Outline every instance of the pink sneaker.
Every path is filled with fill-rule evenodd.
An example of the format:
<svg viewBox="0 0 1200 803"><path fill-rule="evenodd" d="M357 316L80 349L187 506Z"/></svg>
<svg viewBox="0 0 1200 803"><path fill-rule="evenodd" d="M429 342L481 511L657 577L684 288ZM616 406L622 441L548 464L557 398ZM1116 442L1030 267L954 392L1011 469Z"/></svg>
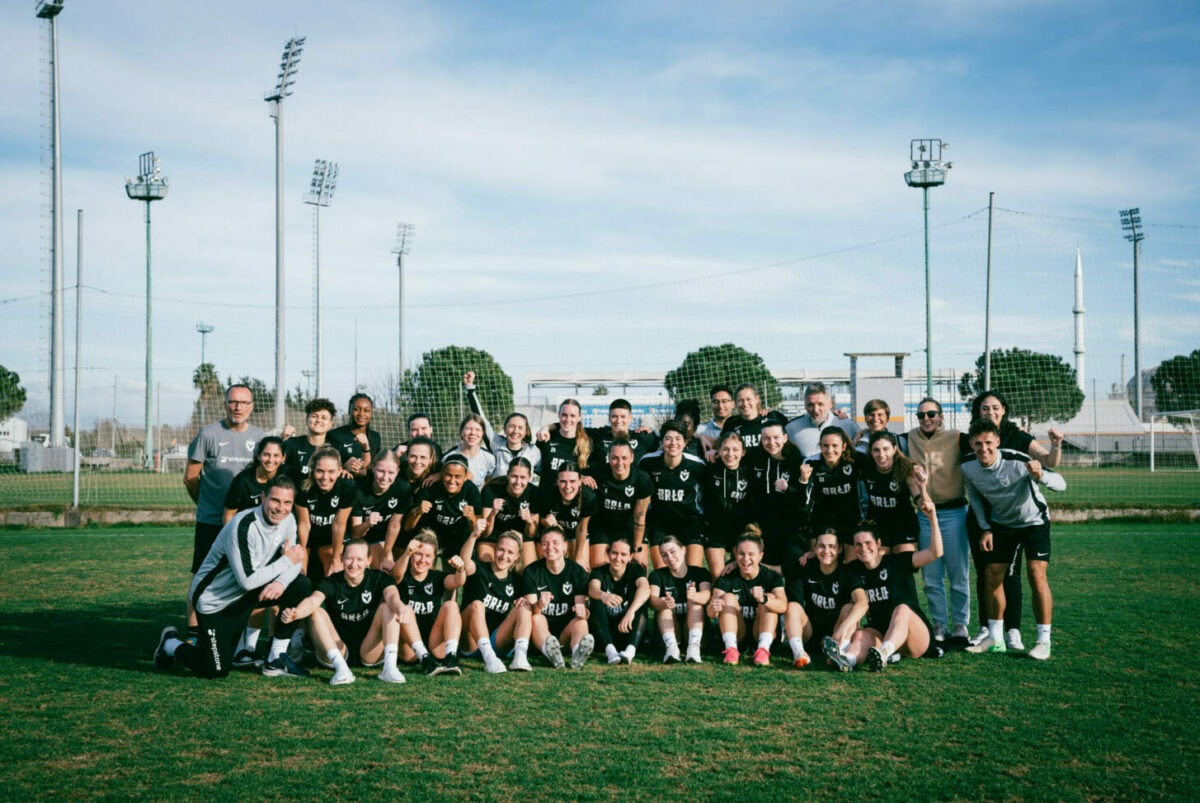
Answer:
<svg viewBox="0 0 1200 803"><path fill-rule="evenodd" d="M770 660L770 654L768 649L759 646L755 651L753 658L753 664L756 666L765 666L769 664Z"/></svg>
<svg viewBox="0 0 1200 803"><path fill-rule="evenodd" d="M739 650L735 647L729 647L724 650L722 654L723 656L723 664L735 665L739 663Z"/></svg>

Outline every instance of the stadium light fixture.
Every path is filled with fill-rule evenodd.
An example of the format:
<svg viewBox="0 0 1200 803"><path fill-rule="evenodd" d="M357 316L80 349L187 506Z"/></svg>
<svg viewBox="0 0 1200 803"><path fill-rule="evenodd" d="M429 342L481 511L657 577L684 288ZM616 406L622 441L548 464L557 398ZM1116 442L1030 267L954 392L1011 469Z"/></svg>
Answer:
<svg viewBox="0 0 1200 803"><path fill-rule="evenodd" d="M283 124L283 99L291 95L304 43L306 37L295 37L286 42L275 89L266 93L265 100L270 104L269 113L275 123L276 252L276 337L275 360L275 404L274 429L281 433L286 422L285 405L285 382L284 378L285 360L284 341L285 327L284 304L285 289L284 276L283 217L283 176L282 172L283 150L282 140Z"/></svg>
<svg viewBox="0 0 1200 803"><path fill-rule="evenodd" d="M933 397L933 378L931 336L931 292L929 246L929 190L944 184L952 163L942 161L942 152L950 146L939 139L912 139L910 143L910 161L913 169L903 175L908 186L923 189L924 231L925 316L926 328L926 396Z"/></svg>
<svg viewBox="0 0 1200 803"><path fill-rule="evenodd" d="M313 206L313 287L314 309L313 334L313 362L312 374L315 380L316 397L323 397L323 323L321 307L320 252L320 237L319 233L320 209L331 204L337 181L338 167L336 163L318 159L315 163L309 191L304 198L304 202Z"/></svg>
<svg viewBox="0 0 1200 803"><path fill-rule="evenodd" d="M213 325L204 323L202 320L196 324L196 331L200 333L202 342L201 359L201 365L206 364L206 339L207 335L213 332L215 328Z"/></svg>
<svg viewBox="0 0 1200 803"><path fill-rule="evenodd" d="M411 224L402 222L397 224L396 237L395 243L391 251L397 257L398 279L398 380L402 381L404 376L403 323L403 257L410 253L412 241L415 233L415 227Z"/></svg>
<svg viewBox="0 0 1200 803"><path fill-rule="evenodd" d="M140 154L140 171L136 179L126 178L125 188L128 198L145 203L146 270L145 367L145 404L144 411L145 439L143 466L149 470L154 470L154 435L152 417L154 406L152 356L152 304L151 239L151 203L165 198L168 191L168 179L161 174L161 160L152 151Z"/></svg>
<svg viewBox="0 0 1200 803"><path fill-rule="evenodd" d="M1140 353L1140 331L1139 327L1140 309L1139 269L1140 243L1146 236L1141 230L1140 208L1129 208L1119 212L1125 239L1132 243L1133 249L1134 350L1136 409L1138 419L1143 421L1143 395Z"/></svg>

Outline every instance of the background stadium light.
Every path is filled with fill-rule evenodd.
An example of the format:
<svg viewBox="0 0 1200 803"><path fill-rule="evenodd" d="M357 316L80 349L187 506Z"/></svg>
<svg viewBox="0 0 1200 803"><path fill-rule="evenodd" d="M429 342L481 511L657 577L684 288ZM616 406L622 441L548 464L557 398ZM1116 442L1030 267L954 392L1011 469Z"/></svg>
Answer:
<svg viewBox="0 0 1200 803"><path fill-rule="evenodd" d="M313 363L312 374L315 379L315 397L323 397L322 365L323 359L323 335L321 303L320 256L320 237L319 233L320 209L331 204L338 176L338 164L319 159L315 163L309 192L305 195L304 202L313 206L313 288L314 306L313 337Z"/></svg>
<svg viewBox="0 0 1200 803"><path fill-rule="evenodd" d="M285 360L284 339L285 329L284 306L283 189L282 165L283 99L292 94L291 89L300 59L305 37L289 39L285 46L276 87L264 96L269 105L269 113L275 124L276 246L276 305L275 400L274 430L281 433L286 422L285 407L285 383L284 376Z"/></svg>
<svg viewBox="0 0 1200 803"><path fill-rule="evenodd" d="M1146 235L1141 230L1140 208L1132 208L1119 211L1126 240L1133 244L1133 289L1134 311L1134 358L1136 409L1138 419L1143 421L1143 395L1140 350L1139 309L1140 305L1139 282L1139 265L1140 243Z"/></svg>
<svg viewBox="0 0 1200 803"><path fill-rule="evenodd" d="M206 339L207 335L214 331L215 326L201 322L196 323L196 329L201 335L202 344L201 357L201 365L206 364Z"/></svg>
<svg viewBox="0 0 1200 803"><path fill-rule="evenodd" d="M59 73L58 43L56 18L63 8L63 0L37 0L36 17L46 20L50 59L49 70L48 147L50 211L49 259L51 280L50 395L50 419L49 446L63 446L65 433L63 388L65 383L63 296L61 147L60 142Z"/></svg>
<svg viewBox="0 0 1200 803"><path fill-rule="evenodd" d="M403 256L410 252L415 229L412 224L402 222L397 224L396 240L391 252L397 256L398 278L398 382L402 381L404 376L403 321Z"/></svg>
<svg viewBox="0 0 1200 803"><path fill-rule="evenodd" d="M168 179L161 175L161 162L152 151L140 154L140 172L136 179L126 178L125 190L129 199L145 202L146 249L146 313L145 400L145 441L143 465L146 469L154 470L154 431L152 419L154 396L152 361L152 316L151 229L151 203L166 197L168 190Z"/></svg>
<svg viewBox="0 0 1200 803"><path fill-rule="evenodd" d="M948 144L939 139L912 139L910 143L910 161L913 169L903 175L908 186L923 189L924 235L925 311L926 333L925 347L926 355L926 396L933 397L933 379L931 337L931 294L929 248L929 189L943 185L952 163L942 163L942 151L948 148Z"/></svg>

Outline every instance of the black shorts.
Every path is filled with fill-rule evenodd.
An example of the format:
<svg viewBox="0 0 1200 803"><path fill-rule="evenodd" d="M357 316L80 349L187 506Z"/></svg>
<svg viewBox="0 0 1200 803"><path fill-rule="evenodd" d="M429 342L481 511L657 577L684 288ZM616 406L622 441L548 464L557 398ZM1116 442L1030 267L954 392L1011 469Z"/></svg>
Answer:
<svg viewBox="0 0 1200 803"><path fill-rule="evenodd" d="M1050 527L1049 522L1022 528L1011 528L995 524L992 529L993 537L993 547L991 551L981 553L988 564L1012 564L1018 555L1018 549L1023 547L1027 560L1049 561L1051 549L1050 542Z"/></svg>
<svg viewBox="0 0 1200 803"><path fill-rule="evenodd" d="M651 546L659 546L666 537L670 535L675 537L686 546L699 545L703 546L706 542L701 521L695 520L693 521L683 521L668 525L655 524L647 526L647 539Z"/></svg>
<svg viewBox="0 0 1200 803"><path fill-rule="evenodd" d="M359 662L360 648L370 630L374 620L374 614L362 620L355 622L351 622L330 618L341 641L346 645L351 663Z"/></svg>
<svg viewBox="0 0 1200 803"><path fill-rule="evenodd" d="M626 530L597 527L593 522L589 528L589 545L609 545L614 538L625 538L632 544L634 539L632 525Z"/></svg>
<svg viewBox="0 0 1200 803"><path fill-rule="evenodd" d="M194 540L192 566L191 573L195 574L199 569L224 525L196 522L194 533Z"/></svg>
<svg viewBox="0 0 1200 803"><path fill-rule="evenodd" d="M918 531L914 530L910 532L901 532L893 531L884 533L883 541L883 545L893 550L897 547L907 545L917 546L918 542Z"/></svg>
<svg viewBox="0 0 1200 803"><path fill-rule="evenodd" d="M546 617L549 634L557 639L563 631L576 617L573 611L570 613L562 616L550 617Z"/></svg>
<svg viewBox="0 0 1200 803"><path fill-rule="evenodd" d="M706 547L712 549L723 549L728 552L733 551L736 540L745 530L745 526L727 527L714 527L708 526L706 530Z"/></svg>
<svg viewBox="0 0 1200 803"><path fill-rule="evenodd" d="M803 605L805 597L804 582L804 577L794 577L786 580L785 587L785 592L788 602Z"/></svg>

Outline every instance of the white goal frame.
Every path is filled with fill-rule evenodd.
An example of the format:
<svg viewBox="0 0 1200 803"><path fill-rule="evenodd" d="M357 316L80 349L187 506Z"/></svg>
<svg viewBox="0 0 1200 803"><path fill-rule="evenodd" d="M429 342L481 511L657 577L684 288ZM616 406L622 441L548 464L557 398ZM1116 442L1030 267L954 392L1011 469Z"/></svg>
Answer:
<svg viewBox="0 0 1200 803"><path fill-rule="evenodd" d="M1151 472L1156 472L1156 453L1157 445L1155 424L1157 419L1162 419L1165 424L1168 418L1187 418L1190 423L1186 434L1190 436L1192 451L1196 461L1196 468L1191 470L1200 471L1200 439L1197 434L1197 424L1200 420L1200 410L1186 410L1182 411L1155 412L1149 415L1150 462L1149 467Z"/></svg>

